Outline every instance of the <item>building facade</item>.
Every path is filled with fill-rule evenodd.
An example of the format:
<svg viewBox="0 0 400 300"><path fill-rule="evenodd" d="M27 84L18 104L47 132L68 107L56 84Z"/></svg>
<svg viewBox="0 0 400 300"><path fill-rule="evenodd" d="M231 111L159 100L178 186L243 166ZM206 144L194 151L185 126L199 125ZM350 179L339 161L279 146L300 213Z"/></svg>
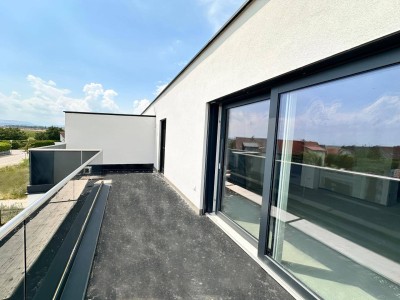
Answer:
<svg viewBox="0 0 400 300"><path fill-rule="evenodd" d="M260 263L296 296L332 299L395 299L400 297L400 182L400 158L398 154L400 143L400 1L309 1L255 0L246 2L238 12L192 60L142 114L155 117L154 164L196 210L210 215L227 225L238 237L235 241L247 243ZM68 145L68 123L66 135Z"/></svg>

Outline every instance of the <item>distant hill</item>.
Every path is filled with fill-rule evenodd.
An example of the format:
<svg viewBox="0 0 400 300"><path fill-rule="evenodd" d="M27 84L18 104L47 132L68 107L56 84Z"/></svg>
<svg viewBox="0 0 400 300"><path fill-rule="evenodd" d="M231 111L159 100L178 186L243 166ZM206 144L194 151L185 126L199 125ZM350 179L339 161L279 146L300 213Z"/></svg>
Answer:
<svg viewBox="0 0 400 300"><path fill-rule="evenodd" d="M14 120L0 120L0 126L4 127L5 126L22 126L33 127L36 125L30 122Z"/></svg>

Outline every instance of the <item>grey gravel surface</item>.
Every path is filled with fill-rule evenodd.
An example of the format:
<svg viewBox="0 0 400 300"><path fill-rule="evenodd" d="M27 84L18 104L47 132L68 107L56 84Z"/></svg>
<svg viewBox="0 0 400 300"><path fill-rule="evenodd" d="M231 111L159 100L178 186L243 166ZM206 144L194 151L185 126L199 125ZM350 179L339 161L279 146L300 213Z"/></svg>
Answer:
<svg viewBox="0 0 400 300"><path fill-rule="evenodd" d="M205 216L197 216L171 187L157 173L130 173L128 174L109 174L106 179L112 179L113 183L106 209L86 298L91 299L293 299L290 295L239 247Z"/></svg>

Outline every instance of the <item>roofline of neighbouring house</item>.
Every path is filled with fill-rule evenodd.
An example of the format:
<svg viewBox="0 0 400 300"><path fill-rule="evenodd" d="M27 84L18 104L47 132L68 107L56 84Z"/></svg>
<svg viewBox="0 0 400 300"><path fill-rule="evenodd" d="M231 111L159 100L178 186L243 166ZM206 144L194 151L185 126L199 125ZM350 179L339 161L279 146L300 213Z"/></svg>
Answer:
<svg viewBox="0 0 400 300"><path fill-rule="evenodd" d="M254 1L255 0L246 0L248 1L244 2L240 8L234 14L221 28L201 49L186 65L160 93L156 97L145 109L142 113L143 114L149 109L151 105L155 103L168 89L191 65L195 62L197 58L199 58L204 51L218 38L235 19L248 7L250 3Z"/></svg>

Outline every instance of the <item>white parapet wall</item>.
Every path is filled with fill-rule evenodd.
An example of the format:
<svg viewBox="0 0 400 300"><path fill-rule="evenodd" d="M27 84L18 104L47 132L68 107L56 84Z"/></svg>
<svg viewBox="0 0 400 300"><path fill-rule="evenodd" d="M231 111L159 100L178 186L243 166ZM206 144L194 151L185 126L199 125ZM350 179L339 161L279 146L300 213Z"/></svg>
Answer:
<svg viewBox="0 0 400 300"><path fill-rule="evenodd" d="M114 114L86 113L80 112L65 112L65 136L67 149L103 149L103 165L154 164L155 160L155 117L149 116L145 116Z"/></svg>

